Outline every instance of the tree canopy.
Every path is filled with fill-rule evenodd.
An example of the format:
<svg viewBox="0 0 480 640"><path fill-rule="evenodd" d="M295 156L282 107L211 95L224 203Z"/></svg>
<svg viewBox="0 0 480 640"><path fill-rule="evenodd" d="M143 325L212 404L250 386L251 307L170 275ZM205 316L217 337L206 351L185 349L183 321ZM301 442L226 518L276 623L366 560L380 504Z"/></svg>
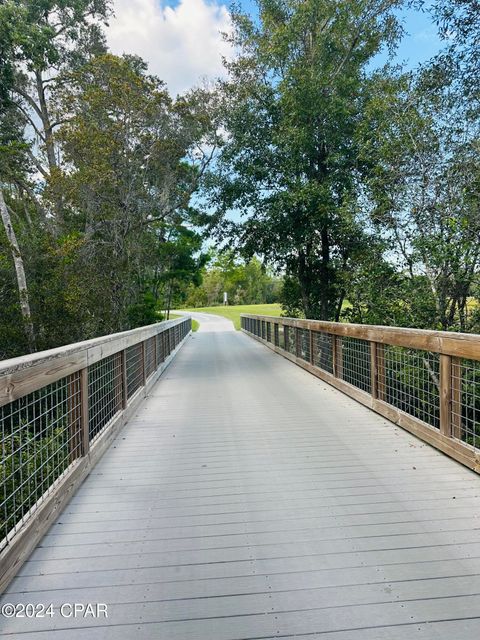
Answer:
<svg viewBox="0 0 480 640"><path fill-rule="evenodd" d="M480 248L479 14L476 1L456 0L429 3L394 0L257 0L258 16L232 9L232 58L225 61L225 78L174 97L134 51L119 57L108 51L103 30L113 11L109 0L0 0L0 307L0 357L7 357L157 321L165 308L221 304L226 290L231 303L248 304L281 301L285 314L324 319L471 331L480 329ZM412 71L394 63L395 48L402 37L401 12L413 4L426 10L444 45L439 54ZM382 67L377 62L382 51L390 56Z"/></svg>

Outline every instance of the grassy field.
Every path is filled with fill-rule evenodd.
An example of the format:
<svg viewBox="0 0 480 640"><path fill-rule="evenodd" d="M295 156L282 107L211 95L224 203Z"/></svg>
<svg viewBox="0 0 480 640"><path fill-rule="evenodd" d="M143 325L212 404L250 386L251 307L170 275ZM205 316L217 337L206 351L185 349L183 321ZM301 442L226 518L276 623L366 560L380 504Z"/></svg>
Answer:
<svg viewBox="0 0 480 640"><path fill-rule="evenodd" d="M192 318L192 331L198 331L199 327L200 326L198 321ZM170 320L175 319L182 317L181 315L171 313L169 318Z"/></svg>
<svg viewBox="0 0 480 640"><path fill-rule="evenodd" d="M240 314L245 313L273 316L280 316L281 312L281 307L277 304L263 304L259 305L243 305L221 306L198 308L184 309L187 311L209 313L222 316L232 321L236 329L240 330Z"/></svg>

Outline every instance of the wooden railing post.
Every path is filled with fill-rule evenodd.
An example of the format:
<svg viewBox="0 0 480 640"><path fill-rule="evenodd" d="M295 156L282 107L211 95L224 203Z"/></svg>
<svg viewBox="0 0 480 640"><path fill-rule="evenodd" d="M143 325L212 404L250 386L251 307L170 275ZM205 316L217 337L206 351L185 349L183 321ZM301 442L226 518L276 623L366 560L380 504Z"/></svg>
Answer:
<svg viewBox="0 0 480 640"><path fill-rule="evenodd" d="M440 354L440 378L439 382L440 408L440 433L445 436L450 437L452 436L451 404L452 390L451 384L452 378L452 364L450 355Z"/></svg>
<svg viewBox="0 0 480 640"><path fill-rule="evenodd" d="M89 427L89 412L88 389L88 368L84 368L80 372L80 422L81 456L87 456L90 448Z"/></svg>
<svg viewBox="0 0 480 640"><path fill-rule="evenodd" d="M334 376L340 379L343 379L343 347L342 340L341 336L333 335L333 342L332 346L333 356L333 360Z"/></svg>
<svg viewBox="0 0 480 640"><path fill-rule="evenodd" d="M337 370L337 348L336 335L334 334L330 334L331 343L332 359L332 371L334 376L337 377L336 368Z"/></svg>
<svg viewBox="0 0 480 640"><path fill-rule="evenodd" d="M309 359L311 364L314 365L315 358L314 349L314 339L313 332L310 328L309 331Z"/></svg>

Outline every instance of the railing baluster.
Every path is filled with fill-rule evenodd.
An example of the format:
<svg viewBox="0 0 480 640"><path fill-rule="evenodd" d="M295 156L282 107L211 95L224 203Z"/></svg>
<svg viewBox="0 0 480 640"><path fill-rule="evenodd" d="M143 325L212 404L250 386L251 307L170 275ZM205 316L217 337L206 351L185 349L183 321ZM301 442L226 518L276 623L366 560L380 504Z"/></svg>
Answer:
<svg viewBox="0 0 480 640"><path fill-rule="evenodd" d="M332 362L332 369L334 377L337 377L337 343L336 336L335 334L331 334L331 340Z"/></svg>
<svg viewBox="0 0 480 640"><path fill-rule="evenodd" d="M334 343L334 376L340 379L343 379L343 351L342 336L333 335Z"/></svg>

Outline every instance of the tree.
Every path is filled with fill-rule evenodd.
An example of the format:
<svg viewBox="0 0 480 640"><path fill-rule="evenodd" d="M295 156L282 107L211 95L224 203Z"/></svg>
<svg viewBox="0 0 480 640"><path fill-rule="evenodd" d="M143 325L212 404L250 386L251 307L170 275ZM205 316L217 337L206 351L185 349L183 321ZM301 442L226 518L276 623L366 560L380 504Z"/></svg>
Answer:
<svg viewBox="0 0 480 640"><path fill-rule="evenodd" d="M0 214L9 250L14 264L20 308L27 344L27 349L31 352L35 351L36 344L30 304L30 299L23 257L12 221L11 213L3 192L4 186L11 181L20 180L24 181L28 166L26 155L29 148L23 138L21 126L11 100L10 92L14 82L14 76L12 59L13 51L12 35L4 23L0 28L0 54L3 60L0 73ZM7 16L1 11L0 20L1 25L1 18Z"/></svg>
<svg viewBox="0 0 480 640"><path fill-rule="evenodd" d="M202 252L202 238L198 233L182 225L165 228L165 235L158 244L158 261L153 275L150 279L152 296L155 301L156 308L160 305L161 309L166 311L168 319L172 306L176 308L184 305L189 286L196 287L201 283L201 272L208 259L208 254Z"/></svg>
<svg viewBox="0 0 480 640"><path fill-rule="evenodd" d="M103 0L19 0L3 0L0 6L0 22L5 25L4 31L9 43L9 57L12 83L11 90L12 101L28 128L33 132L32 145L29 150L30 160L46 185L57 175L61 165L61 160L55 140L55 131L62 121L56 118L53 114L57 91L61 88L65 90L66 78L72 69L78 68L93 56L105 50L104 39L99 26L109 15L109 0ZM62 193L51 190L56 227L62 226ZM30 191L30 197L35 198L34 191Z"/></svg>
<svg viewBox="0 0 480 640"><path fill-rule="evenodd" d="M373 87L360 132L362 141L362 159L375 167L366 186L366 191L371 198L371 215L376 228L392 242L398 266L411 281L418 281L420 276L428 282L436 309L429 319L424 317L428 328L468 330L467 306L480 266L480 238L478 124L465 117L468 106L459 94L450 90L450 83L436 63L423 68L422 73L385 77Z"/></svg>
<svg viewBox="0 0 480 640"><path fill-rule="evenodd" d="M216 149L215 99L210 90L201 87L173 101L161 81L148 74L146 64L136 56L115 57L107 54L101 26L109 14L109 0L0 0L0 186L3 192L2 218L7 234L0 234L0 297L3 311L0 321L0 350L3 356L17 355L32 348L31 317L34 323L36 347L42 349L115 331L158 318L157 311L163 300L166 279L180 283L196 279L202 262L197 231L193 230L201 215L192 202ZM25 325L25 337L17 330Z"/></svg>
<svg viewBox="0 0 480 640"><path fill-rule="evenodd" d="M21 311L28 343L29 352L36 351L35 341L35 337L30 306L30 303L24 264L21 252L13 226L8 208L4 198L2 190L0 188L0 214L11 252L15 268Z"/></svg>
<svg viewBox="0 0 480 640"><path fill-rule="evenodd" d="M230 304L261 304L278 302L281 285L281 281L255 257L248 261L241 261L231 251L217 252L212 251L210 257L210 264L202 270L201 284L189 288L185 306L192 307L213 306L223 304L223 293L226 292Z"/></svg>
<svg viewBox="0 0 480 640"><path fill-rule="evenodd" d="M258 254L281 269L298 285L289 290L298 294L297 305L307 317L338 320L345 292L343 284L354 256L368 239L360 227L357 214L358 187L363 168L359 164L355 133L362 116L362 107L365 97L367 66L372 58L385 44L392 46L399 32L392 12L402 2L382 0L359 0L344 2L329 0L259 0L259 24L239 12L233 13L234 33L231 41L240 52L237 58L227 65L230 78L224 85L227 136L212 184L212 203L216 208L215 223L220 237L226 237L247 256ZM224 216L233 208L244 215L244 221L229 223Z"/></svg>
<svg viewBox="0 0 480 640"><path fill-rule="evenodd" d="M202 152L205 146L214 144L215 133L208 114L208 94L195 92L174 102L162 82L147 73L145 64L137 57L103 54L72 73L68 80L68 90L62 93L58 113L65 121L56 134L67 170L58 176L55 188L63 193L65 228L72 233L80 233L82 240L76 265L85 275L89 274L89 286L103 302L101 314L102 330L110 332L130 326L133 318L145 317L140 310L144 303L147 316L161 299L165 303L165 284L173 296L179 281L189 277L184 273L190 269L192 279L198 267L192 255L200 250L196 235L188 229L195 214L189 203L213 152Z"/></svg>
<svg viewBox="0 0 480 640"><path fill-rule="evenodd" d="M479 38L480 28L480 3L476 0L437 0L430 9L438 26L440 35L446 43L445 48L434 62L444 69L448 69L453 81L460 84L465 95L470 102L469 109L478 113L480 105L480 86L479 82L480 54Z"/></svg>

